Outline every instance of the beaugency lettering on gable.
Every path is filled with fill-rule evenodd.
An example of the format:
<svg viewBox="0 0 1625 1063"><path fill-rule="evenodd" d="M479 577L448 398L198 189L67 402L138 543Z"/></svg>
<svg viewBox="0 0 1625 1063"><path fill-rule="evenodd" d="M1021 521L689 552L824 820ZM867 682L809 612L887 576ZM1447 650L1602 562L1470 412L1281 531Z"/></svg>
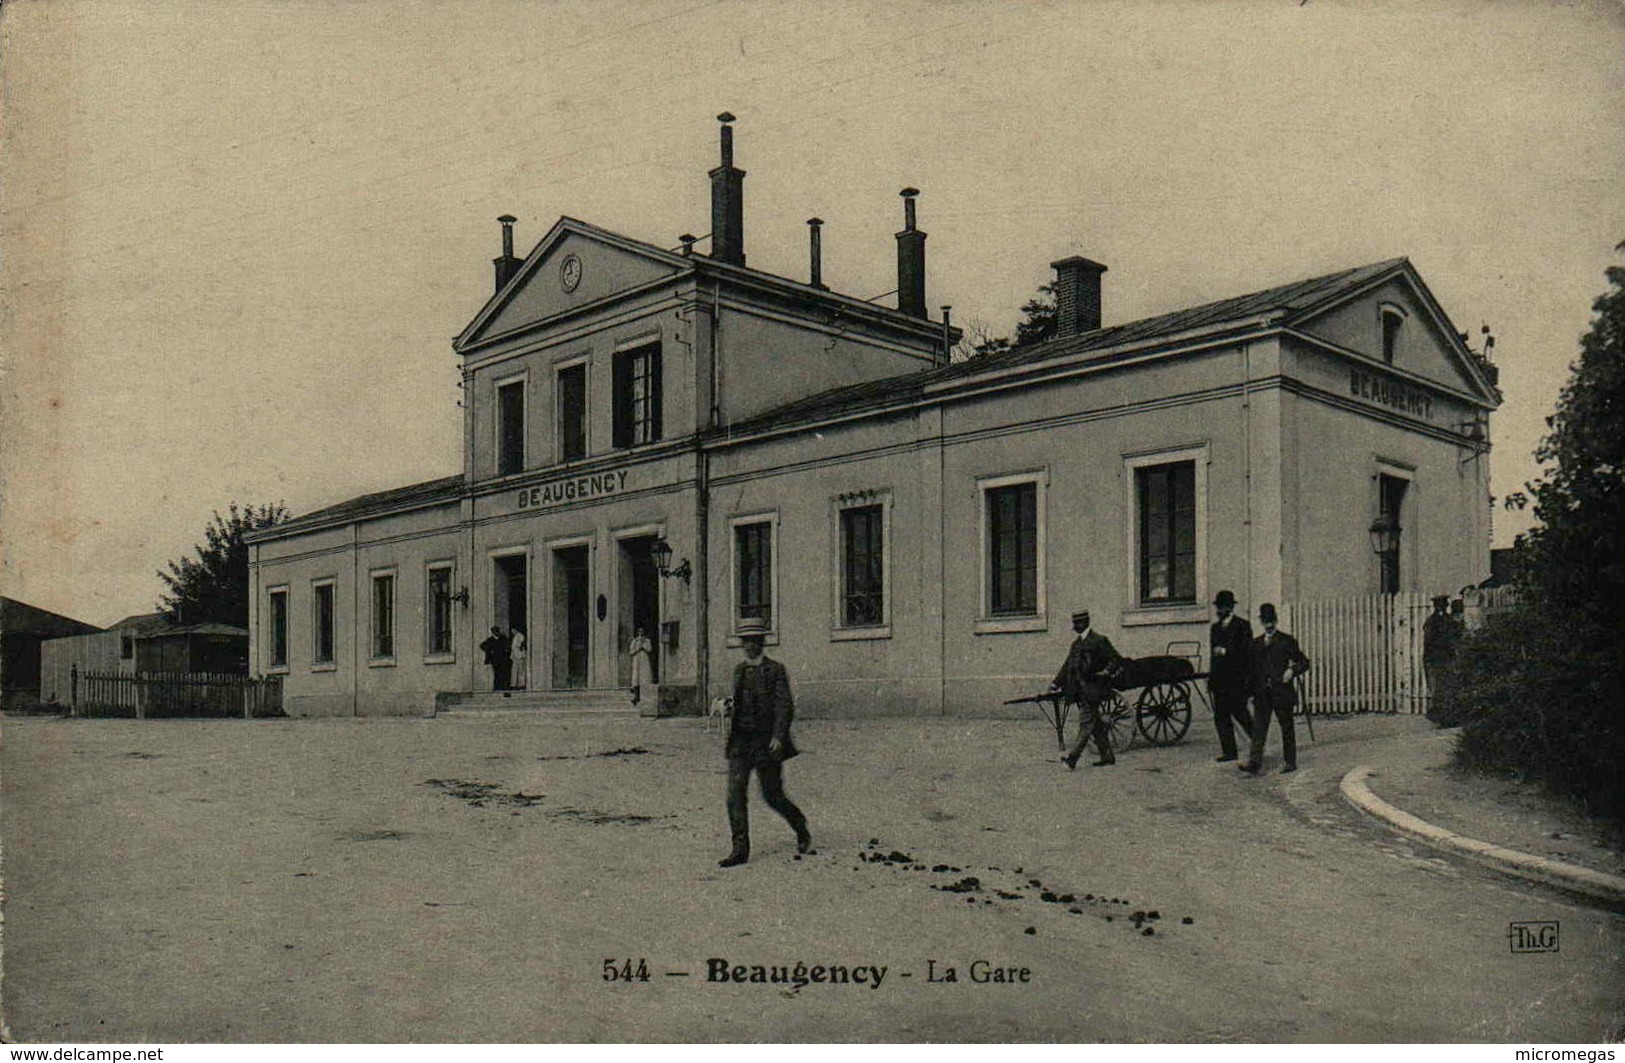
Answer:
<svg viewBox="0 0 1625 1063"><path fill-rule="evenodd" d="M628 471L623 469L601 473L565 478L518 490L516 503L518 510L537 509L577 501L584 501L622 493L627 489Z"/></svg>
<svg viewBox="0 0 1625 1063"><path fill-rule="evenodd" d="M671 265L567 230L520 279L519 288L492 320L481 329L476 339L499 335L577 307L676 273Z"/></svg>
<svg viewBox="0 0 1625 1063"><path fill-rule="evenodd" d="M1379 370L1351 364L1348 368L1350 394L1365 401L1385 406L1427 421L1433 417L1434 399L1423 390Z"/></svg>

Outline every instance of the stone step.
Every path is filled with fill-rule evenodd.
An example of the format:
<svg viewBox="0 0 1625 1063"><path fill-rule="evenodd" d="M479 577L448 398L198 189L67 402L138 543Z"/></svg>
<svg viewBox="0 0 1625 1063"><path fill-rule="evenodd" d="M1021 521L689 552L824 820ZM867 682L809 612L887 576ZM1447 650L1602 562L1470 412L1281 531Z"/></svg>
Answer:
<svg viewBox="0 0 1625 1063"><path fill-rule="evenodd" d="M436 715L477 716L522 714L552 717L581 716L608 717L622 716L632 718L638 715L637 707L632 704L628 692L623 688L601 689L486 691L443 694L437 697Z"/></svg>

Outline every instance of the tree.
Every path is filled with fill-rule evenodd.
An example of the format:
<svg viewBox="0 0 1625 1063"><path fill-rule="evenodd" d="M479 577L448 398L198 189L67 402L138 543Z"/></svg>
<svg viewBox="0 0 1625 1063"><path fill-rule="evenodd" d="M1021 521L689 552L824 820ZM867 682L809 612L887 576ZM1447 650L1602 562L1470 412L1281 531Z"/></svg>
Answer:
<svg viewBox="0 0 1625 1063"><path fill-rule="evenodd" d="M1037 295L1022 306L1022 320L1018 323L1014 341L1007 337L994 337L984 324L976 323L966 329L966 337L955 350L955 361L985 356L1042 343L1056 334L1056 309L1052 285L1046 284L1039 287ZM968 345L969 350L961 352L961 348Z"/></svg>
<svg viewBox="0 0 1625 1063"><path fill-rule="evenodd" d="M1581 615L1588 624L1616 634L1625 628L1625 446L1625 267L1613 266L1605 271L1612 288L1593 303L1592 329L1581 340L1581 354L1547 424L1551 430L1534 455L1546 468L1539 480L1526 486L1537 524L1520 545L1524 585L1537 608ZM1615 248L1625 253L1625 242Z"/></svg>
<svg viewBox="0 0 1625 1063"><path fill-rule="evenodd" d="M1543 474L1510 501L1515 506L1532 504L1537 526L1516 544L1518 604L1463 641L1439 688L1437 719L1463 725L1456 751L1458 761L1470 767L1526 773L1625 825L1625 666L1618 651L1619 633L1625 629L1625 384L1625 266L1606 270L1611 289L1593 302L1594 318L1536 455Z"/></svg>
<svg viewBox="0 0 1625 1063"><path fill-rule="evenodd" d="M202 542L195 547L196 556L168 562L168 570L157 573L167 588L160 601L160 610L171 622L188 624L214 622L247 628L249 615L248 549L242 537L246 532L272 526L288 519L288 512L282 503L240 507L233 501L225 517L215 510Z"/></svg>

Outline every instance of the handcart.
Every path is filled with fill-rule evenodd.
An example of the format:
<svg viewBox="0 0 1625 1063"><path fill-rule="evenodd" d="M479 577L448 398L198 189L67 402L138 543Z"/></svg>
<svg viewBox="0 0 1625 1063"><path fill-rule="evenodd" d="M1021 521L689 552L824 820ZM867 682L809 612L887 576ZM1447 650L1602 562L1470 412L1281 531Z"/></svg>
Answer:
<svg viewBox="0 0 1625 1063"><path fill-rule="evenodd" d="M1191 723L1191 693L1196 681L1205 677L1188 657L1169 655L1123 660L1111 677L1113 694L1099 705L1113 750L1127 749L1137 734L1152 746L1170 746L1182 740ZM1054 691L1010 700L1004 704L1036 704L1055 731L1059 748L1067 749L1066 728L1074 703Z"/></svg>

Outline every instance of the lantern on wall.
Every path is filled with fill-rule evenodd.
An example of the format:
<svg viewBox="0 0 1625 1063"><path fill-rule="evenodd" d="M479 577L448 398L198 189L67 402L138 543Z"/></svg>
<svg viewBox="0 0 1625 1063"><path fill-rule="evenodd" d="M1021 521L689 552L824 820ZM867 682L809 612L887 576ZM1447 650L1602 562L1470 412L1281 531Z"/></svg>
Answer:
<svg viewBox="0 0 1625 1063"><path fill-rule="evenodd" d="M1384 513L1373 522L1369 529L1374 552L1380 557L1391 555L1399 549L1401 529L1397 520L1392 515Z"/></svg>
<svg viewBox="0 0 1625 1063"><path fill-rule="evenodd" d="M692 573L689 561L685 558L674 570L670 565L673 551L668 541L664 538L658 538L650 548L650 556L661 578L679 578L686 584L690 582Z"/></svg>

